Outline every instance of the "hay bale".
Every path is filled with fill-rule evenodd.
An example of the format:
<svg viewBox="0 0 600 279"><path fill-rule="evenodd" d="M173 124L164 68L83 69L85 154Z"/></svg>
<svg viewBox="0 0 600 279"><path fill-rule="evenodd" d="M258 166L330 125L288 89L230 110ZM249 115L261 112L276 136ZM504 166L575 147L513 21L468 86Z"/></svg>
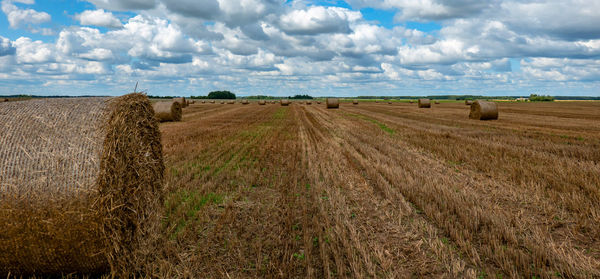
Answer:
<svg viewBox="0 0 600 279"><path fill-rule="evenodd" d="M266 103L266 101L264 100L259 100L258 103L260 105L265 105Z"/></svg>
<svg viewBox="0 0 600 279"><path fill-rule="evenodd" d="M209 102L213 104L215 103L215 100L210 100Z"/></svg>
<svg viewBox="0 0 600 279"><path fill-rule="evenodd" d="M178 98L173 98L174 103L175 102L179 102L182 108L183 108L187 107L187 102L185 98L186 97L180 97Z"/></svg>
<svg viewBox="0 0 600 279"><path fill-rule="evenodd" d="M469 117L470 119L485 120L493 120L498 119L498 108L495 102L484 101L480 100L475 100L471 106Z"/></svg>
<svg viewBox="0 0 600 279"><path fill-rule="evenodd" d="M155 115L160 122L173 121L181 121L182 117L182 112L181 105L177 102L167 101L162 102L157 102L153 104L153 108L155 112Z"/></svg>
<svg viewBox="0 0 600 279"><path fill-rule="evenodd" d="M321 104L321 102L319 101L317 101L317 104Z"/></svg>
<svg viewBox="0 0 600 279"><path fill-rule="evenodd" d="M358 105L358 100L353 100L353 104L355 105Z"/></svg>
<svg viewBox="0 0 600 279"><path fill-rule="evenodd" d="M430 99L418 99L418 108L430 108L431 106L431 104Z"/></svg>
<svg viewBox="0 0 600 279"><path fill-rule="evenodd" d="M241 101L241 104L245 105L250 103L249 102L249 101L245 99Z"/></svg>
<svg viewBox="0 0 600 279"><path fill-rule="evenodd" d="M413 102L413 100L409 100L409 103L412 104Z"/></svg>
<svg viewBox="0 0 600 279"><path fill-rule="evenodd" d="M6 98L5 98L1 101L4 102L8 102L10 101Z"/></svg>
<svg viewBox="0 0 600 279"><path fill-rule="evenodd" d="M308 105L311 105L313 103L310 101L306 101L307 106Z"/></svg>
<svg viewBox="0 0 600 279"><path fill-rule="evenodd" d="M331 108L339 108L339 99L335 98L327 98L326 101L326 106L328 109Z"/></svg>
<svg viewBox="0 0 600 279"><path fill-rule="evenodd" d="M204 100L201 101L202 105L203 104L207 102Z"/></svg>
<svg viewBox="0 0 600 279"><path fill-rule="evenodd" d="M235 100L230 100L226 103L231 104L235 104Z"/></svg>
<svg viewBox="0 0 600 279"><path fill-rule="evenodd" d="M465 100L465 105L472 105L473 103L473 101L471 100Z"/></svg>
<svg viewBox="0 0 600 279"><path fill-rule="evenodd" d="M440 104L440 102L436 100L436 101L433 102L436 104Z"/></svg>
<svg viewBox="0 0 600 279"><path fill-rule="evenodd" d="M375 103L379 103L379 101L377 100L375 100Z"/></svg>
<svg viewBox="0 0 600 279"><path fill-rule="evenodd" d="M62 275L74 272L88 274L111 272L113 276L128 277L140 271L156 250L163 192L163 174L164 170L160 133L151 103L144 94L135 93L116 98L90 98L42 99L25 102L13 102L0 106L0 154L0 266L0 276L15 275L19 276L38 275Z"/></svg>
<svg viewBox="0 0 600 279"><path fill-rule="evenodd" d="M291 102L287 99L281 99L280 102L281 106L288 106L290 103Z"/></svg>
<svg viewBox="0 0 600 279"><path fill-rule="evenodd" d="M389 103L391 106L392 102L393 101L388 101L388 105Z"/></svg>
<svg viewBox="0 0 600 279"><path fill-rule="evenodd" d="M220 101L220 104L225 104L225 101Z"/></svg>

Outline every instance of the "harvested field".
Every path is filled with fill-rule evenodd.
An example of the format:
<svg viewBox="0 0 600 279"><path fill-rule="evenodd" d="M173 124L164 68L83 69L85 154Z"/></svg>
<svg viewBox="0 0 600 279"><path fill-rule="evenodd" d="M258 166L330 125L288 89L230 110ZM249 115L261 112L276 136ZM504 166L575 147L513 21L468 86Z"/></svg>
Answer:
<svg viewBox="0 0 600 279"><path fill-rule="evenodd" d="M166 170L162 236L167 241L148 272L158 277L244 278L300 277L317 278L547 278L600 278L600 107L600 102L498 103L500 119L492 121L469 120L470 107L461 102L443 102L432 109L424 110L405 102L384 103L364 102L357 106L347 104L331 110L325 105L299 106L220 106L196 104L186 109L181 122L160 123Z"/></svg>

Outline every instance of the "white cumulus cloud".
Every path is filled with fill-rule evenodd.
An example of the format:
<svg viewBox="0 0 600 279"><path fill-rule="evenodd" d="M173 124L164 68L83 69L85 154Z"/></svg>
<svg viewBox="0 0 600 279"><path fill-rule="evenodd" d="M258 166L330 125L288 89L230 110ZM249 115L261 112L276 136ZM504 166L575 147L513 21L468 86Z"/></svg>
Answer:
<svg viewBox="0 0 600 279"><path fill-rule="evenodd" d="M116 28L122 27L121 21L114 16L111 12L107 12L102 9L96 10L87 10L80 14L76 15L76 19L83 25L90 25L103 27Z"/></svg>

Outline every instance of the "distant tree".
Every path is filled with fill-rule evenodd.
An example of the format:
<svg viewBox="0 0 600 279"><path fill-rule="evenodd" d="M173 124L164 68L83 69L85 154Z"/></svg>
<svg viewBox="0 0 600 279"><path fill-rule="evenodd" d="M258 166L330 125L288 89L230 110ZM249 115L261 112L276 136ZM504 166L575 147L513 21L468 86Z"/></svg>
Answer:
<svg viewBox="0 0 600 279"><path fill-rule="evenodd" d="M554 101L554 97L550 96L543 95L531 94L529 98L530 101L535 102L550 102Z"/></svg>
<svg viewBox="0 0 600 279"><path fill-rule="evenodd" d="M210 92L207 97L209 99L236 99L236 95L233 93L229 91L212 91L214 92Z"/></svg>
<svg viewBox="0 0 600 279"><path fill-rule="evenodd" d="M296 95L292 97L289 98L292 99L313 99L313 97L309 95Z"/></svg>

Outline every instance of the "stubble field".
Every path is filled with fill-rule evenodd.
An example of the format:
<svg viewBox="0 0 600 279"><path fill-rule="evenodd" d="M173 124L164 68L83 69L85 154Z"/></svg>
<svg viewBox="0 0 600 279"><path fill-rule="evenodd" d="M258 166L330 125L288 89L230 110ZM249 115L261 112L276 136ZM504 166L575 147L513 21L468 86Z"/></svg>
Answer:
<svg viewBox="0 0 600 279"><path fill-rule="evenodd" d="M468 120L468 107L461 103L444 103L420 110L416 104L342 103L339 109L326 109L323 104L281 106L277 104L197 104L184 109L183 122L161 124L166 168L165 233L166 242L160 258L152 264L152 272L161 276L217 278L278 277L340 278L355 277L404 278L408 277L451 278L461 277L512 278L518 277L571 278L600 277L600 102L499 103L500 119L493 121Z"/></svg>

